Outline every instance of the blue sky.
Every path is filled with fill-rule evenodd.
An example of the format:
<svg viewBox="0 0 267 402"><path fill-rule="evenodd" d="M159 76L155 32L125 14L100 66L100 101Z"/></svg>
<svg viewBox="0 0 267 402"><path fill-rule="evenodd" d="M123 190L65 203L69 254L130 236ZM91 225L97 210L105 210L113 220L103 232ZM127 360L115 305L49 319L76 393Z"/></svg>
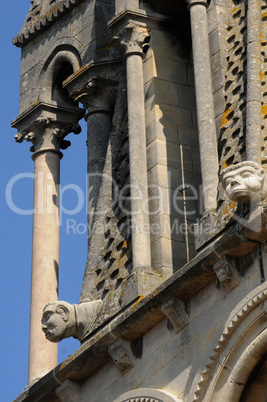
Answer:
<svg viewBox="0 0 267 402"><path fill-rule="evenodd" d="M23 390L27 383L29 328L32 227L32 214L16 213L14 209L31 210L33 201L33 180L30 176L33 172L34 165L29 148L29 143L18 144L13 140L17 130L10 128L10 122L19 115L19 110L20 49L12 45L12 39L20 30L30 7L30 0L13 0L4 2L1 9L2 15L0 29L1 53L0 74L1 84L1 105L0 109L1 125L1 198L1 246L2 273L0 293L1 303L1 329L0 333L1 357L0 361L1 369L1 401L8 402L16 398ZM86 216L85 205L78 214L72 215L63 214L60 238L60 254L59 299L78 304L87 253ZM72 146L64 151L64 156L61 162L61 184L63 188L70 184L76 184L85 195L86 181L86 124L82 122L83 132L78 136L70 135L68 139L72 142ZM59 363L79 347L79 342L72 339L62 341L59 345ZM69 211L77 207L77 196L74 191L66 190L63 196L62 203L65 209ZM12 199L6 200L6 189L13 178ZM70 223L74 229L68 230Z"/></svg>

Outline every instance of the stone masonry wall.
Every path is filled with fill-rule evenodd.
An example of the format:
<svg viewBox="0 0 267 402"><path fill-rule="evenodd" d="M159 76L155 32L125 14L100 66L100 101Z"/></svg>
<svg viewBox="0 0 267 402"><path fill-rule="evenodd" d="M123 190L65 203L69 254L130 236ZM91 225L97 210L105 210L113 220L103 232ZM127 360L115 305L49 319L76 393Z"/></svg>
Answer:
<svg viewBox="0 0 267 402"><path fill-rule="evenodd" d="M193 70L190 53L190 38L184 43L177 32L173 33L166 25L158 29L152 28L150 47L144 65L145 96L147 143L148 174L151 222L152 264L153 268L163 272L168 276L185 264L194 254L193 224L198 216L199 192L201 182L197 132L196 127L195 97L194 90Z"/></svg>
<svg viewBox="0 0 267 402"><path fill-rule="evenodd" d="M162 321L140 339L141 353L137 358L136 366L122 374L112 361L105 366L85 381L82 386L82 396L81 401L102 402L111 402L126 391L137 388L152 388L163 389L172 393L186 402L197 400L203 389L207 384L208 373L212 373L211 356L219 358L220 354L218 343L227 328L226 323L229 323L229 318L240 302L244 304L250 300L250 294L257 294L257 287L261 288L259 265L256 252L255 252L239 260L238 265L239 271L242 275L240 284L229 293L224 287L215 280L208 285L190 300L184 301L185 310L189 317L189 324L176 334L170 323L166 319ZM264 253L264 266L267 261L266 253Z"/></svg>

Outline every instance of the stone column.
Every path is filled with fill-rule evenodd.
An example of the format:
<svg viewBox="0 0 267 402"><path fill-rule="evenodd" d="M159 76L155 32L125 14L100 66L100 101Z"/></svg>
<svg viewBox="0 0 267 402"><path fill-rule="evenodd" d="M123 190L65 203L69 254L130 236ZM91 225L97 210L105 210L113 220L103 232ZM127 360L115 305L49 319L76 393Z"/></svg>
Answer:
<svg viewBox="0 0 267 402"><path fill-rule="evenodd" d="M107 160L107 152L109 141L115 97L112 91L114 83L100 78L95 77L90 79L86 87L79 95L75 97L75 100L81 102L87 111L85 118L87 125L87 131L88 181L88 224L89 232L92 228L92 224L97 204L100 187L102 180L103 180L104 166ZM109 188L106 193L109 198L112 194L111 178L107 184ZM110 165L107 173L105 174L111 176L111 167Z"/></svg>
<svg viewBox="0 0 267 402"><path fill-rule="evenodd" d="M202 177L204 200L204 207L206 212L216 208L217 206L218 166L218 157L215 120L212 88L209 45L208 29L206 8L208 7L208 3L204 0L189 0L189 4L191 24L193 55L195 83L197 114L200 152Z"/></svg>
<svg viewBox="0 0 267 402"><path fill-rule="evenodd" d="M261 1L257 0L248 0L247 21L247 93L246 116L246 160L261 164L261 126L262 122L261 107L261 37Z"/></svg>
<svg viewBox="0 0 267 402"><path fill-rule="evenodd" d="M121 40L121 44L126 48L127 91L128 109L129 154L130 164L131 205L132 250L133 264L133 271L151 271L150 229L149 220L149 213L147 212L148 202L148 191L147 168L145 119L144 96L143 71L142 63L144 55L142 48L145 40L148 36L148 28L143 24L130 22L120 31L119 36Z"/></svg>
<svg viewBox="0 0 267 402"><path fill-rule="evenodd" d="M87 85L78 95L76 94L75 100L81 102L87 111L85 118L87 125L87 153L88 161L87 174L88 196L87 212L88 214L88 254L85 272L85 278L83 283L79 302L93 300L95 267L98 265L99 257L103 251L105 240L105 226L106 212L112 204L112 160L110 142L110 135L115 98L115 88L113 82L99 77L95 77L90 79Z"/></svg>
<svg viewBox="0 0 267 402"><path fill-rule="evenodd" d="M30 325L29 374L29 384L43 376L57 365L57 345L47 341L41 328L41 321L43 308L47 303L58 300L58 276L59 254L59 171L61 155L60 148L65 148L71 144L63 139L70 132L80 132L80 127L70 125L45 117L40 117L22 134L14 136L19 143L24 140L33 142L32 151L34 152L32 158L35 163L33 232L32 262L31 302Z"/></svg>

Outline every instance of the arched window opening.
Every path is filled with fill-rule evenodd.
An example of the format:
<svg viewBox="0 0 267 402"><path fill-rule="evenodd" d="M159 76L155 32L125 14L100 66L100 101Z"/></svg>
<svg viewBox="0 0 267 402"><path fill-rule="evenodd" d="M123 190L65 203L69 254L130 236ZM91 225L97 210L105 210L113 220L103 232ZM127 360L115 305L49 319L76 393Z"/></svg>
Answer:
<svg viewBox="0 0 267 402"><path fill-rule="evenodd" d="M61 64L61 65L59 69L54 74L54 78L52 92L52 100L57 102L58 104L63 105L77 106L77 102L76 104L69 96L68 91L64 88L63 87L63 82L71 75L74 73L72 65L68 62L66 61Z"/></svg>

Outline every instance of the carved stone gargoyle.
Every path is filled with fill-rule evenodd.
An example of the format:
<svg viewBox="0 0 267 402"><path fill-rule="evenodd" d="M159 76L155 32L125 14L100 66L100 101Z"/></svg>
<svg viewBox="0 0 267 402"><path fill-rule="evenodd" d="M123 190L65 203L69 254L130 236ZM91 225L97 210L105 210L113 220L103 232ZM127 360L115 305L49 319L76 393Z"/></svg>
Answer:
<svg viewBox="0 0 267 402"><path fill-rule="evenodd" d="M86 302L78 304L71 304L64 301L58 301L47 304L43 309L42 322L42 329L45 333L46 339L52 342L58 342L65 338L71 337L71 336L77 339L81 342L83 342L87 336L91 333L97 316L101 309L103 304L102 300L95 300L97 301Z"/></svg>
<svg viewBox="0 0 267 402"><path fill-rule="evenodd" d="M263 168L258 163L251 161L245 161L228 167L221 172L221 176L222 184L226 191L227 196L232 200L236 202L249 203L255 207L262 202L267 196L267 184L265 178L265 173Z"/></svg>

